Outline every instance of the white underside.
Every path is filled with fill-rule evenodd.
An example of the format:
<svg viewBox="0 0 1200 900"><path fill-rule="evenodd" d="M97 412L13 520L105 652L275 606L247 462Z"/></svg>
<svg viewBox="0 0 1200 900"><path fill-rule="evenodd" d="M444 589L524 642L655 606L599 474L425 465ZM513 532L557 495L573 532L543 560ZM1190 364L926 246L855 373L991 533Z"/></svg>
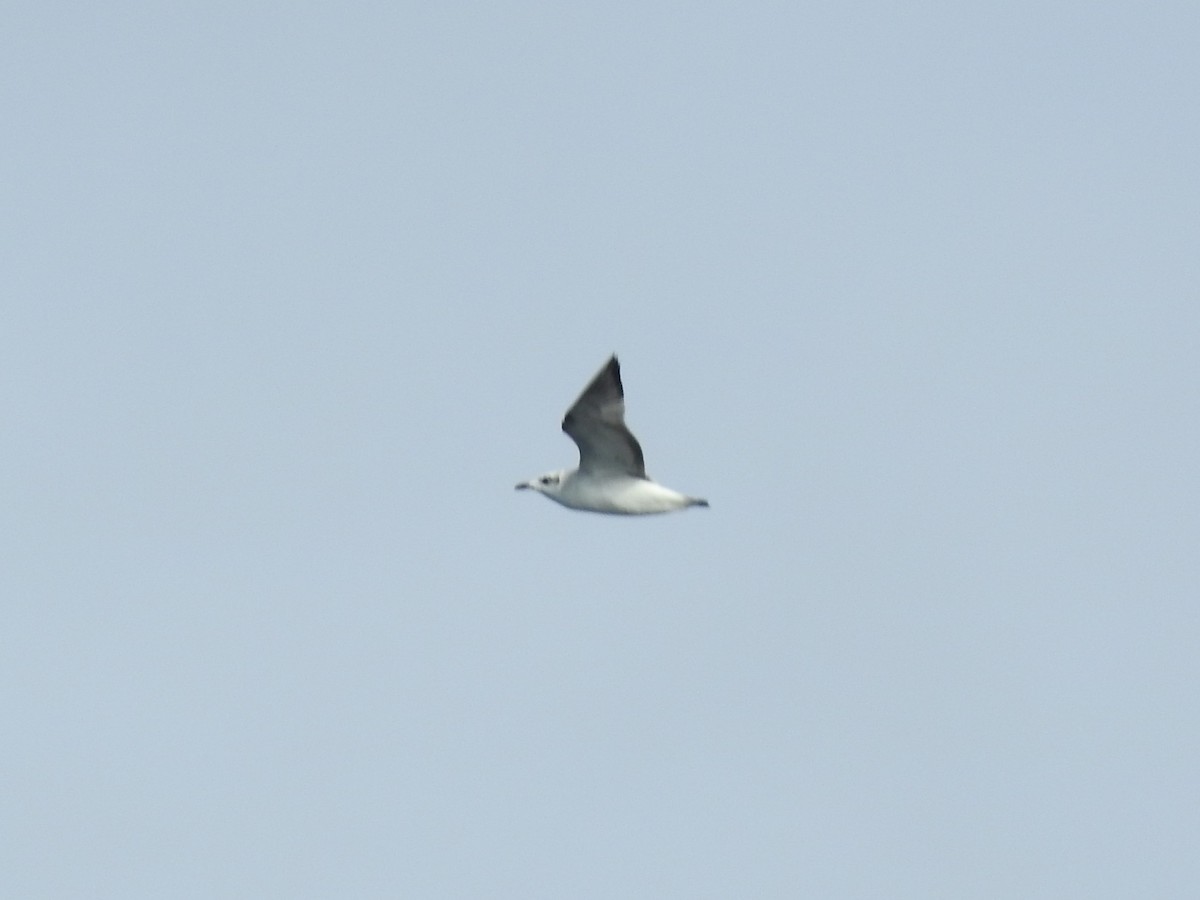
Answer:
<svg viewBox="0 0 1200 900"><path fill-rule="evenodd" d="M625 475L598 475L576 471L566 474L558 491L546 495L562 504L575 509L614 514L637 515L664 513L699 504L697 500L648 480Z"/></svg>

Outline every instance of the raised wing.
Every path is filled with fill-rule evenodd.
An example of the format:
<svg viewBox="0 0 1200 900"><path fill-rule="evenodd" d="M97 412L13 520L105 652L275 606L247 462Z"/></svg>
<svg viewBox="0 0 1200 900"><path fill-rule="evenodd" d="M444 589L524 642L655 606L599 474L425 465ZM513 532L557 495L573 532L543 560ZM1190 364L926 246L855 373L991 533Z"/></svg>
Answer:
<svg viewBox="0 0 1200 900"><path fill-rule="evenodd" d="M579 470L586 472L618 472L640 478L646 478L643 453L639 443L624 424L624 397L618 360L614 354L607 363L593 379L566 414L561 427L578 446L580 455Z"/></svg>

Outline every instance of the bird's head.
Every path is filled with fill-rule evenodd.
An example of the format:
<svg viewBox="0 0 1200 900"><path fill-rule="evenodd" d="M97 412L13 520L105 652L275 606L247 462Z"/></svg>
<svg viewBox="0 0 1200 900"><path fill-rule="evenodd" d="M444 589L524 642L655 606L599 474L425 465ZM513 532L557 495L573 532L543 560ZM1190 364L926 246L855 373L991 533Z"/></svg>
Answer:
<svg viewBox="0 0 1200 900"><path fill-rule="evenodd" d="M533 490L551 496L557 495L561 490L564 478L565 471L561 470L544 474L532 479L519 483L515 486L517 490Z"/></svg>

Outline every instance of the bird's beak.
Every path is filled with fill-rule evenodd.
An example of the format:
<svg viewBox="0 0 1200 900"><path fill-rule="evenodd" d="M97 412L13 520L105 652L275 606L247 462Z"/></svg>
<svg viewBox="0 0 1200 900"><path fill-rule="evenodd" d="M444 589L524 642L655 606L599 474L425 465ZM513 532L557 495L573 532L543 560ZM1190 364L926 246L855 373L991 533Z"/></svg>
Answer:
<svg viewBox="0 0 1200 900"><path fill-rule="evenodd" d="M529 489L531 486L529 482L520 482L515 487L516 490L520 490Z"/></svg>

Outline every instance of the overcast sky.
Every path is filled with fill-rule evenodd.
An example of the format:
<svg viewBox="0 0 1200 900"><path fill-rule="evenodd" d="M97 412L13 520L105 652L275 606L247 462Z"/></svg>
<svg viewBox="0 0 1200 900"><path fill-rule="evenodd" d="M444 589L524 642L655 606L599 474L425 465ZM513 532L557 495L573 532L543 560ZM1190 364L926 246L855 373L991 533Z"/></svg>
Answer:
<svg viewBox="0 0 1200 900"><path fill-rule="evenodd" d="M9 3L0 35L0 411L0 881L12 898L1054 898L1200 896L1200 156L1200 10L1195 3L618 3ZM576 459L559 419L610 352L620 353L629 415L652 476L713 506L636 520L572 512L512 485Z"/></svg>

